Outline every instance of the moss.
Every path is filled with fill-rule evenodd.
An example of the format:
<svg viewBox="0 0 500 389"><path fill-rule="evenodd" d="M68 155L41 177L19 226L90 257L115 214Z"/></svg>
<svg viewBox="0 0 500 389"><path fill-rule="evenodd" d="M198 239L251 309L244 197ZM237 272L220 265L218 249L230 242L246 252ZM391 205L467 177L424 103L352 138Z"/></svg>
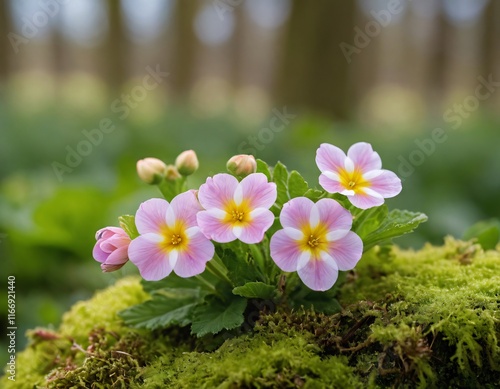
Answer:
<svg viewBox="0 0 500 389"><path fill-rule="evenodd" d="M263 314L252 333L231 338L208 352L207 342L200 342L189 336L188 329L174 329L155 333L135 331L122 325L115 312L148 298L136 279L125 279L87 301L78 303L65 315L59 331L36 330L31 332L31 345L17 356L17 381L13 383L3 378L0 384L4 388L65 387L204 388L295 388L422 387L493 388L500 382L500 253L496 251L485 252L475 244L447 239L442 247L427 246L417 252L396 249L386 250L374 249L364 257L341 290L340 301L344 309L336 315L326 315L307 310L289 311L283 308L272 314Z"/></svg>

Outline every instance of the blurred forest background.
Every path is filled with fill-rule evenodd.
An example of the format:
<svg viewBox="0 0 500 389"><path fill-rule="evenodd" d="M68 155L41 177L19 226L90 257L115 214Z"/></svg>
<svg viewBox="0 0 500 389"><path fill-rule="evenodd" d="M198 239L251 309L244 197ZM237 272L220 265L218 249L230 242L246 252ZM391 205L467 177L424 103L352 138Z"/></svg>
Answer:
<svg viewBox="0 0 500 389"><path fill-rule="evenodd" d="M153 155L169 163L184 149L195 149L201 162L200 172L190 181L194 188L208 175L224 170L226 160L234 154L251 153L273 165L279 160L302 173L316 186L319 173L313 161L320 142L334 143L345 150L356 141L369 141L381 156L385 167L398 173L404 180L402 195L388 201L389 206L426 212L430 219L416 234L398 241L401 246L418 248L427 241L439 244L447 233L459 237L474 223L500 216L500 167L500 0L316 0L312 2L287 0L0 0L0 254L5 297L8 274L16 276L18 334L37 325L55 326L68 306L135 269L129 264L118 273L102 274L91 254L97 228L117 224L118 215L135 212L140 202L159 194L154 187L147 187L136 178L135 160ZM6 302L0 309L5 320Z"/></svg>

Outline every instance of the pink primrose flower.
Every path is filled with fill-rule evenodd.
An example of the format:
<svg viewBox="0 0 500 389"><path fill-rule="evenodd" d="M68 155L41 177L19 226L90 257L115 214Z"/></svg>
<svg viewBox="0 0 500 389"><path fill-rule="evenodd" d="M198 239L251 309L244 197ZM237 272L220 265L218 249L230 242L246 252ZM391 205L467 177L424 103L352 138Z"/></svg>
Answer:
<svg viewBox="0 0 500 389"><path fill-rule="evenodd" d="M368 143L361 142L353 145L349 148L347 155L339 148L330 144L322 144L317 151L316 162L321 172L319 183L325 190L331 193L339 193L347 196L353 205L361 209L366 209L384 204L384 198L390 198L399 194L402 188L400 179L393 172L382 169L381 159Z"/></svg>
<svg viewBox="0 0 500 389"><path fill-rule="evenodd" d="M224 243L238 239L247 244L253 244L262 241L265 233L274 222L274 214L268 209L275 203L277 196L276 184L268 182L267 177L261 173L254 173L247 176L240 182L232 175L223 173L207 179L206 183L199 188L198 199L205 210L198 213L197 217L198 223L203 233L209 238L217 242Z"/></svg>
<svg viewBox="0 0 500 389"><path fill-rule="evenodd" d="M350 230L352 225L352 215L333 199L322 199L315 203L306 197L297 197L284 204L280 217L280 221L283 228L275 233L271 238L270 247L271 257L282 270L288 272L297 271L299 276L306 286L313 290L322 291L330 289L337 280L339 270L344 271L353 269L361 257L363 249L362 239Z"/></svg>
<svg viewBox="0 0 500 389"><path fill-rule="evenodd" d="M93 256L95 260L101 263L101 269L105 272L111 272L120 269L128 260L128 255L127 251L131 241L128 235L122 228L114 227L105 227L96 232L96 239L97 241L93 249Z"/></svg>
<svg viewBox="0 0 500 389"><path fill-rule="evenodd" d="M190 277L202 273L205 269L206 263L214 256L214 246L202 233L196 222L196 213L202 209L193 191L188 191L176 196L170 203L163 199L151 199L142 203L135 216L135 221L138 231L141 235L131 242L128 251L130 260L138 267L141 275L145 279L151 281L159 280L167 276L173 271L180 277Z"/></svg>

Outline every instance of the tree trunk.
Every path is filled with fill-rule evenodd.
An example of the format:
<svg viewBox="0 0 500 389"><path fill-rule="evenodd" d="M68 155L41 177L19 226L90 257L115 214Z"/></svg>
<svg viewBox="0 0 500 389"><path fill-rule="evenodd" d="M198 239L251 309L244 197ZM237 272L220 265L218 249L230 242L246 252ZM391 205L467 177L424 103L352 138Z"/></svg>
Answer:
<svg viewBox="0 0 500 389"><path fill-rule="evenodd" d="M10 11L9 2L5 1L0 1L0 83L5 81L8 75L9 71L9 57L13 54L13 50L9 41L8 34L12 32L11 25L11 16Z"/></svg>
<svg viewBox="0 0 500 389"><path fill-rule="evenodd" d="M120 0L107 0L108 8L109 31L107 43L105 49L104 58L106 58L106 75L108 84L113 94L119 93L127 76L127 55L126 57L127 42L124 30L122 10Z"/></svg>
<svg viewBox="0 0 500 389"><path fill-rule="evenodd" d="M344 1L318 0L311 4L304 1L294 0L292 6L281 64L278 68L280 72L277 92L277 100L285 104L305 107L341 119L349 118L351 111L350 66L340 47L342 42L353 45L354 27L354 21L356 10L356 5L354 1Z"/></svg>

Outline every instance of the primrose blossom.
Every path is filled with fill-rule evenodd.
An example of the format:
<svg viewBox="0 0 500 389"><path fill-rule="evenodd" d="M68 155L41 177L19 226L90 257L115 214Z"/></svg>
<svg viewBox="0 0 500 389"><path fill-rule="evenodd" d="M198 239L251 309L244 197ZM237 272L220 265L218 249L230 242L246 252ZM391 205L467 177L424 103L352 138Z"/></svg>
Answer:
<svg viewBox="0 0 500 389"><path fill-rule="evenodd" d="M339 193L347 196L353 205L361 209L366 209L384 204L384 198L390 198L399 194L402 188L400 179L392 171L381 169L382 164L379 154L374 152L370 143L360 142L351 146L346 154L339 148L330 144L323 143L317 151L316 162L321 172L319 183L325 190L331 193Z"/></svg>
<svg viewBox="0 0 500 389"><path fill-rule="evenodd" d="M111 272L120 269L128 260L128 255L127 251L131 241L128 235L122 228L116 227L106 227L97 231L96 236L96 243L93 249L93 256L95 260L101 263L101 269L105 272Z"/></svg>
<svg viewBox="0 0 500 389"><path fill-rule="evenodd" d="M352 215L337 202L332 199L321 199L316 203L305 197L297 197L284 204L280 216L280 221L283 228L273 235L270 242L270 249L271 257L280 269L287 272L297 271L299 276L306 286L313 290L322 291L330 289L337 280L339 270L344 271L353 269L361 257L363 249L363 243L359 236L350 230L352 225Z"/></svg>
<svg viewBox="0 0 500 389"><path fill-rule="evenodd" d="M163 199L151 199L142 203L135 216L135 223L140 236L131 242L128 251L130 260L137 266L143 278L150 281L159 280L167 276L173 271L179 276L185 278L200 274L205 270L206 264L214 255L214 246L200 230L196 222L196 214L201 208L194 191L188 191L175 196L170 203Z"/></svg>
<svg viewBox="0 0 500 389"><path fill-rule="evenodd" d="M199 227L208 238L220 243L230 242L238 239L245 243L250 244L258 243L263 240L265 232L270 228L274 221L274 214L268 209L275 203L277 196L276 183L269 183L266 176L261 173L254 173L247 176L240 182L230 174L222 173L208 178L205 184L201 185L198 192L198 199L205 210L198 213L197 218Z"/></svg>

